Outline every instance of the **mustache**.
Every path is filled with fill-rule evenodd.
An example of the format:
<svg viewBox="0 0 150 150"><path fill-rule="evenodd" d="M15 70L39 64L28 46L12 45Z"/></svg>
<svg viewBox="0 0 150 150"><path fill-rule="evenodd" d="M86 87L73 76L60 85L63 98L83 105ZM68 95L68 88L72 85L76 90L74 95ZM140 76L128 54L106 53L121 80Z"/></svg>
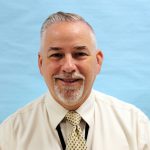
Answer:
<svg viewBox="0 0 150 150"><path fill-rule="evenodd" d="M53 78L56 79L80 79L85 80L85 78L82 74L78 73L64 73L62 74L54 75Z"/></svg>

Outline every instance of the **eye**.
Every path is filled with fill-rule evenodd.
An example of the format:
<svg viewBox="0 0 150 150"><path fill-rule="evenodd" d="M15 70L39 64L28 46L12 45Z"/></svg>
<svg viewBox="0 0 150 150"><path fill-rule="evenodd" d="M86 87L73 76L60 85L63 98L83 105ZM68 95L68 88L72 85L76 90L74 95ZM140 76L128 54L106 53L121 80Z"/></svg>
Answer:
<svg viewBox="0 0 150 150"><path fill-rule="evenodd" d="M63 55L62 53L56 53L52 54L48 56L49 58L60 59L64 56Z"/></svg>
<svg viewBox="0 0 150 150"><path fill-rule="evenodd" d="M81 58L89 55L85 52L76 52L75 54L74 52L74 57L77 58Z"/></svg>

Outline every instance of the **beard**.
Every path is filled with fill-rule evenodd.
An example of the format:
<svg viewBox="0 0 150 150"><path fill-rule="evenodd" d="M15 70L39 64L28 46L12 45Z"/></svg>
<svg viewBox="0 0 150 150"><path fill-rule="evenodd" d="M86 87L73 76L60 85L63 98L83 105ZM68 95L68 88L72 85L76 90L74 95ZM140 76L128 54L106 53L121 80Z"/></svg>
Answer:
<svg viewBox="0 0 150 150"><path fill-rule="evenodd" d="M59 100L59 101L64 102L62 103L72 106L70 105L74 105L77 104L80 100L83 94L84 88L84 83L85 77L82 75L78 73L73 73L75 74L63 74L55 75L54 78L54 91ZM82 84L80 86L72 85L68 85L70 86L65 85L59 86L56 81L57 80L59 79L60 80L76 80L80 83Z"/></svg>

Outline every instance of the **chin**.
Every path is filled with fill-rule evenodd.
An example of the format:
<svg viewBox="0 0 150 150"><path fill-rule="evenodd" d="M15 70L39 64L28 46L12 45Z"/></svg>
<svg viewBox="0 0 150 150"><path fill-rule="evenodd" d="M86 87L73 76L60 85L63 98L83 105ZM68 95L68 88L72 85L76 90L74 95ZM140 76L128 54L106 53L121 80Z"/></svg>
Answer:
<svg viewBox="0 0 150 150"><path fill-rule="evenodd" d="M82 104L79 100L77 103L68 103L70 104L66 103L63 103L62 106L68 110L74 110L78 109L81 105Z"/></svg>
<svg viewBox="0 0 150 150"><path fill-rule="evenodd" d="M75 105L79 103L83 95L84 87L84 86L79 87L81 88L70 88L72 87L64 88L60 88L60 87L56 85L55 84L54 89L55 94L59 101L67 105L71 106Z"/></svg>

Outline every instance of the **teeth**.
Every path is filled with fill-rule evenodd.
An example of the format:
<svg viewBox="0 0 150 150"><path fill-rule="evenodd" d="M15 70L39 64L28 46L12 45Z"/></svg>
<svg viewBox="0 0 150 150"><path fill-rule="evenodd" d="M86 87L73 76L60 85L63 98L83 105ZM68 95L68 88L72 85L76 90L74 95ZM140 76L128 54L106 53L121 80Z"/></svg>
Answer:
<svg viewBox="0 0 150 150"><path fill-rule="evenodd" d="M75 80L63 80L66 82L73 82L77 80Z"/></svg>
<svg viewBox="0 0 150 150"><path fill-rule="evenodd" d="M69 82L74 82L78 80L79 79L61 79L62 81Z"/></svg>

